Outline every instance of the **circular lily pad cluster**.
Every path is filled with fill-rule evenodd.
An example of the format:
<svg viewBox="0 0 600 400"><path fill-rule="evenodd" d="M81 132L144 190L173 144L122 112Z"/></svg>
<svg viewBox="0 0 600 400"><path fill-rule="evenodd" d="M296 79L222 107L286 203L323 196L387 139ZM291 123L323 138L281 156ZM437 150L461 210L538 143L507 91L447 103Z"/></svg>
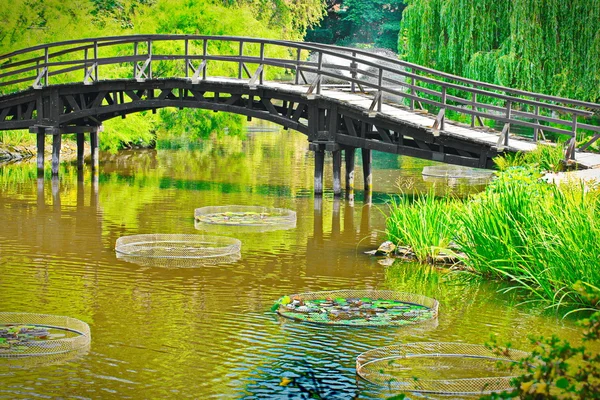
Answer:
<svg viewBox="0 0 600 400"><path fill-rule="evenodd" d="M49 339L52 336L48 329L43 327L20 325L9 325L1 326L0 324L0 353L14 351L16 352L26 350L28 345L36 341Z"/></svg>
<svg viewBox="0 0 600 400"><path fill-rule="evenodd" d="M279 314L285 317L300 321L322 324L335 324L353 326L400 326L430 320L436 317L438 304L436 300L413 294L388 291L340 291L338 292L322 292L321 297L316 293L309 293L285 296L278 300L274 307Z"/></svg>
<svg viewBox="0 0 600 400"><path fill-rule="evenodd" d="M84 322L68 317L39 314L3 312L0 315L0 357L15 357L42 356L72 352L85 347L90 344L90 333L89 326Z"/></svg>

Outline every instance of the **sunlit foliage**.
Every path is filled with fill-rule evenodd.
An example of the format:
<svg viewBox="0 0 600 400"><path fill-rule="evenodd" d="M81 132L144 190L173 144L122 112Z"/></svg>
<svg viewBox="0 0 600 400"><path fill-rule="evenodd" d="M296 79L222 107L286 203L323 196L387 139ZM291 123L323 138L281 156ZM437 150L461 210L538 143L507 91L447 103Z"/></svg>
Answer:
<svg viewBox="0 0 600 400"><path fill-rule="evenodd" d="M11 7L0 8L0 54L40 44L82 38L139 34L188 34L241 36L280 39L301 39L307 28L317 23L323 15L325 4L323 0L284 1L270 0L253 1L247 0L218 1L131 0L75 0L71 1L49 0L14 0ZM239 132L242 119L238 115L225 114L217 119L221 127L216 127L208 121L214 117L214 113L201 110L189 110L183 113L170 109L155 115L150 113L129 115L126 119L107 120L100 144L104 150L114 150L131 145L146 145L154 141L154 136L172 129L193 139L207 137L217 131L223 131L230 125L229 134ZM164 42L159 44L161 53L183 51L174 47L182 44ZM228 75L227 65L211 65L211 75ZM2 135L3 142L21 142L23 135L6 133ZM166 76L174 72L168 70L169 66L156 64L156 75ZM109 77L117 72L103 69L103 77ZM209 51L229 50L209 47ZM60 83L59 77L55 77L54 83ZM29 135L30 142L35 138Z"/></svg>
<svg viewBox="0 0 600 400"><path fill-rule="evenodd" d="M399 44L399 51L406 60L459 75L521 89L597 102L600 98L600 0L574 0L567 3L560 0L406 0L407 6L403 14Z"/></svg>

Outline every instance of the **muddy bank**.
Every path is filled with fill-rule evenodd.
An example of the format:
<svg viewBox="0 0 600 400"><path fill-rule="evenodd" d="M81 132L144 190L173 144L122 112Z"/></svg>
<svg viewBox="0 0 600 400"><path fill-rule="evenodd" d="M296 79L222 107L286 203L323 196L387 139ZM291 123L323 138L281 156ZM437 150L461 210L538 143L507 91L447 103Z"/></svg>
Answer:
<svg viewBox="0 0 600 400"><path fill-rule="evenodd" d="M35 144L29 145L12 145L0 143L0 165L10 163L21 162L30 160L34 160L37 153L37 149ZM63 139L61 146L61 150L60 157L61 161L67 161L76 159L77 155L77 146L76 141ZM51 143L46 143L45 150L45 159L50 161L51 157L52 146ZM90 155L90 148L88 143L85 143L84 155Z"/></svg>

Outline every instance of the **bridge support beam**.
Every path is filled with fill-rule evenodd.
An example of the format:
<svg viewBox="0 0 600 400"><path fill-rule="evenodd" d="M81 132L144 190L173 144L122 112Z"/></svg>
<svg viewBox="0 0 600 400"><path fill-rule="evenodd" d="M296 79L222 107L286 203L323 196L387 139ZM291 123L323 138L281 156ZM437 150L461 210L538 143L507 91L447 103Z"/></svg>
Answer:
<svg viewBox="0 0 600 400"><path fill-rule="evenodd" d="M369 149L361 148L362 154L363 169L364 181L364 191L370 193L372 192L372 151ZM365 195L365 199L367 197L365 193Z"/></svg>
<svg viewBox="0 0 600 400"><path fill-rule="evenodd" d="M39 131L36 133L37 139L37 173L38 177L44 177L44 168L45 146L45 134L43 131Z"/></svg>
<svg viewBox="0 0 600 400"><path fill-rule="evenodd" d="M52 154L52 176L54 177L58 176L60 161L60 152L62 141L62 135L58 132L53 133Z"/></svg>
<svg viewBox="0 0 600 400"><path fill-rule="evenodd" d="M345 153L345 161L346 177L345 181L346 187L346 199L353 199L354 195L354 184L355 174L354 170L355 166L355 148L351 147L347 147L344 151Z"/></svg>
<svg viewBox="0 0 600 400"><path fill-rule="evenodd" d="M323 195L323 182L324 162L325 150L318 148L314 149L315 159L314 184L314 194L318 196Z"/></svg>
<svg viewBox="0 0 600 400"><path fill-rule="evenodd" d="M93 171L98 169L99 161L99 150L98 131L101 129L95 129L90 132L91 161Z"/></svg>
<svg viewBox="0 0 600 400"><path fill-rule="evenodd" d="M341 196L342 189L341 188L341 172L342 156L340 149L332 151L333 161L333 187L334 197L337 197Z"/></svg>
<svg viewBox="0 0 600 400"><path fill-rule="evenodd" d="M76 134L77 146L77 166L78 170L82 170L84 165L84 140L85 140L83 131L81 132Z"/></svg>

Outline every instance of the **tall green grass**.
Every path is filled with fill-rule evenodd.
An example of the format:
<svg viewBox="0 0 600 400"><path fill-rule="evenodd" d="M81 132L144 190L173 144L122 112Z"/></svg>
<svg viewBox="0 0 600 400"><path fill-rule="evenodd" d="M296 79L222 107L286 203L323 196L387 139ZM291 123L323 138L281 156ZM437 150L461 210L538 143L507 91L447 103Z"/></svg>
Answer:
<svg viewBox="0 0 600 400"><path fill-rule="evenodd" d="M540 299L555 304L585 304L585 299L572 289L578 281L595 286L600 285L600 257L598 252L600 241L600 226L598 222L600 204L598 192L588 191L581 185L571 185L555 186L535 179L535 174L526 168L506 171L483 193L475 197L458 215L463 228L456 240L460 251L466 254L464 262L478 272L486 276L507 279L528 290Z"/></svg>
<svg viewBox="0 0 600 400"><path fill-rule="evenodd" d="M431 262L435 260L440 251L449 249L451 240L456 228L457 221L455 214L456 205L454 201L448 198L437 198L431 193L427 195L418 195L413 200L407 197L393 198L390 203L390 215L386 223L387 238L397 245L408 246L414 253L419 262Z"/></svg>
<svg viewBox="0 0 600 400"><path fill-rule="evenodd" d="M510 168L518 166L525 166L536 167L543 171L557 172L565 170L564 156L565 152L565 147L564 143L559 143L555 145L546 145L540 144L532 151L526 153L518 152L513 154L509 153L505 155L495 157L493 160L499 170L504 171Z"/></svg>
<svg viewBox="0 0 600 400"><path fill-rule="evenodd" d="M497 178L483 192L472 197L466 202L448 199L436 199L431 196L419 196L412 202L406 199L394 200L390 206L391 213L387 221L388 238L398 244L410 246L421 262L432 261L439 250L448 247L453 240L458 254L463 253L462 261L478 274L487 278L509 280L513 285L509 288L524 288L533 295L532 299L555 305L584 306L598 306L590 303L574 289L579 282L591 287L600 287L600 191L575 184L556 186L539 180L540 175L535 168L518 167L499 173Z"/></svg>

